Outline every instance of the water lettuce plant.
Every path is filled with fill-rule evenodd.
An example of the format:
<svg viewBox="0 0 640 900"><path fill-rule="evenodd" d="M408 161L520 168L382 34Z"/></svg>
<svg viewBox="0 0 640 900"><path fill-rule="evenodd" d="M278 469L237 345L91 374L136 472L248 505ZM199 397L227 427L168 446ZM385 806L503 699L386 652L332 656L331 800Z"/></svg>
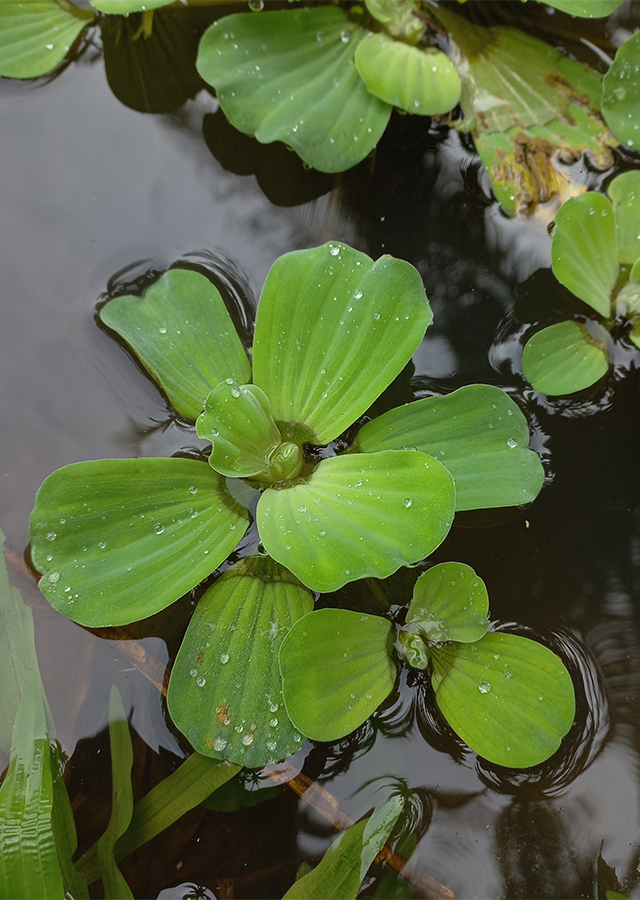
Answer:
<svg viewBox="0 0 640 900"><path fill-rule="evenodd" d="M534 333L524 347L522 364L524 375L536 390L552 395L571 394L592 385L606 374L610 367L607 345L612 330L626 334L631 342L640 348L640 171L627 171L609 182L608 197L592 191L566 202L557 215L552 241L552 267L556 278L591 309L586 313L579 314L573 319L559 322Z"/></svg>
<svg viewBox="0 0 640 900"><path fill-rule="evenodd" d="M104 324L122 336L178 412L196 423L198 435L212 442L208 461L190 458L97 460L66 466L48 477L38 492L30 526L32 561L42 575L40 587L53 607L81 624L93 626L124 624L156 613L199 584L227 559L249 527L251 514L234 496L234 479L243 478L258 496L254 516L259 538L268 556L242 560L203 595L175 663L168 696L169 710L198 750L255 766L286 755L302 737L286 718L274 715L282 700L276 653L287 630L312 607L312 591L333 591L351 581L372 576L382 578L429 555L446 538L456 510L529 503L539 492L544 475L538 455L527 449L529 431L522 413L506 394L493 386L470 385L449 395L411 403L364 425L353 442L348 432L410 360L433 316L419 274L410 264L386 255L375 261L343 244L330 242L318 248L286 254L275 262L265 281L257 313L251 365L218 291L204 275L187 269L170 269L141 296L114 297L99 313ZM247 667L246 646L254 647Z"/></svg>

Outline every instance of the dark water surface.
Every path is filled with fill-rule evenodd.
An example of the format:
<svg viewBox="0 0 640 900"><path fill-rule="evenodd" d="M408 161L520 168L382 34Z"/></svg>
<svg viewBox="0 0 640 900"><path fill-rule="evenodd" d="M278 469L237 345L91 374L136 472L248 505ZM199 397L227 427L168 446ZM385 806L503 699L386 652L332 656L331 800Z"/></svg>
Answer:
<svg viewBox="0 0 640 900"><path fill-rule="evenodd" d="M72 462L103 457L164 456L204 442L171 418L162 396L125 353L94 321L95 307L118 272L133 266L125 281L194 253L251 313L270 265L283 253L338 238L375 257L386 251L411 261L423 275L436 320L414 360L416 373L405 372L384 399L388 406L476 381L503 386L526 411L547 470L547 484L531 508L460 519L433 561L458 560L472 565L487 584L494 620L545 640L568 660L578 691L577 722L555 758L533 770L514 772L481 762L439 721L422 680L403 675L398 692L355 735L334 744L306 745L296 762L339 800L341 810L355 820L382 801L397 782L413 790L416 863L463 898L599 898L613 885L602 858L633 897L640 843L640 659L637 609L640 592L640 392L635 351L622 352L615 375L576 401L547 401L528 389L518 373L519 337L530 310L563 297L549 272L550 242L544 223L509 222L491 201L487 181L464 138L424 121L397 117L374 158L340 179L304 172L293 154L259 148L225 124L212 97L204 91L175 114L145 115L126 108L110 91L99 52L95 48L49 83L0 82L0 525L18 562L28 542L28 520L37 488L51 471ZM161 694L111 642L91 634L54 612L16 561L10 573L34 611L38 652L60 742L70 758L67 775L83 850L101 833L110 811L107 711L111 683L118 684L134 728L136 798L171 771L188 748L166 721ZM136 897L181 897L175 885L196 882L223 896L278 898L287 890L302 859L317 861L336 833L309 807L284 786L273 799L237 813L195 810L122 867ZM148 653L165 665L178 647L167 622L154 620L135 629ZM413 574L390 581L397 605L409 599ZM184 630L191 603L182 600L169 614L168 622ZM329 192L294 206L277 205L330 188ZM347 589L329 602L353 602Z"/></svg>

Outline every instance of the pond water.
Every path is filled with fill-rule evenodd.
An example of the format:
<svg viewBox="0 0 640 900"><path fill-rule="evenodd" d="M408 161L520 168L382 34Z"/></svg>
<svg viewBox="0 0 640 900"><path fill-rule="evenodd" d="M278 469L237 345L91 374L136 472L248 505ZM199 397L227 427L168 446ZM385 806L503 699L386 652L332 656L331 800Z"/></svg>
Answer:
<svg viewBox="0 0 640 900"><path fill-rule="evenodd" d="M470 144L453 131L429 121L396 116L376 155L342 177L304 171L294 154L261 147L227 126L212 95L203 91L173 114L146 115L123 106L108 86L97 33L85 53L55 78L21 83L0 79L0 270L2 274L0 348L0 523L7 536L12 579L34 611L39 659L60 742L68 756L67 779L83 851L101 834L110 812L107 718L110 686L117 683L136 734L134 776L137 797L175 768L189 748L167 719L162 694L118 646L73 624L50 608L21 562L35 493L47 474L71 462L108 457L163 456L207 444L170 415L166 402L118 343L95 323L96 305L113 286L190 257L208 269L250 322L266 274L278 255L336 239L376 257L385 252L406 259L421 271L436 319L414 359L415 373L404 372L382 401L388 406L480 381L504 387L526 413L546 468L545 488L529 509L459 517L450 536L430 561L458 560L473 566L488 586L493 620L540 638L565 656L579 694L576 723L556 756L532 770L512 771L479 761L440 721L421 678L402 676L398 690L356 734L332 744L307 744L290 762L336 797L341 811L355 820L372 808L395 782L412 789L417 845L413 863L463 898L603 897L612 884L610 866L630 896L640 896L635 869L640 858L640 432L640 384L636 352L621 353L615 373L578 400L549 401L529 389L518 372L522 323L534 320L530 310L561 297L550 273L550 240L543 222L509 220L500 213ZM218 812L198 807L122 865L135 897L182 897L184 884L199 884L218 896L280 898L303 859L316 863L336 833L310 806L282 785L270 799L242 811ZM165 666L174 656L193 604L187 597L167 613L130 629L152 659ZM584 35L605 43L617 28L640 24L637 4L610 20L584 24ZM388 587L394 602L407 603L407 585L400 575ZM323 603L364 602L358 591L344 590ZM597 67L597 55L583 46L582 58ZM603 176L586 172L588 186L598 186ZM540 30L545 10L531 14ZM519 3L502 5L521 15Z"/></svg>

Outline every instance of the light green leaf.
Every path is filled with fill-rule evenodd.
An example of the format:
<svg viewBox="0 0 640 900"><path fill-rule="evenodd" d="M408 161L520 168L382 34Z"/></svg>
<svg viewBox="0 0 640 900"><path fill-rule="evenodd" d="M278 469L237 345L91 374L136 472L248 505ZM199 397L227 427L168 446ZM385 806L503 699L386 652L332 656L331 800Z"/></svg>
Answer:
<svg viewBox="0 0 640 900"><path fill-rule="evenodd" d="M195 419L202 411L205 399L212 389L229 377L243 384L251 379L251 367L228 312L218 291L206 277L193 271L182 269L171 269L145 291L142 297L124 296L113 299L101 309L100 318L110 328L119 333L133 349L149 373L160 385L177 411L186 418Z"/></svg>
<svg viewBox="0 0 640 900"><path fill-rule="evenodd" d="M132 900L133 896L115 861L114 848L117 839L125 833L130 824L133 810L133 793L131 781L131 770L133 763L133 751L129 728L119 691L116 685L112 685L110 696L109 713L109 726L112 778L112 804L110 820L104 833L97 843L97 851L106 900Z"/></svg>
<svg viewBox="0 0 640 900"><path fill-rule="evenodd" d="M287 717L284 707L278 657L281 642L294 622L313 608L313 597L293 576L269 558L248 558L227 572L201 598L189 626L173 668L167 696L168 708L174 722L198 751L206 755L252 767L283 759L300 747L303 739Z"/></svg>
<svg viewBox="0 0 640 900"><path fill-rule="evenodd" d="M296 881L284 896L283 900L355 900L368 870L386 842L404 806L404 799L395 795L378 811L368 818L362 820L343 832L331 845L316 868Z"/></svg>
<svg viewBox="0 0 640 900"><path fill-rule="evenodd" d="M395 685L396 669L390 657L393 641L390 623L385 619L340 609L322 609L310 613L297 621L283 641L280 651L280 665L286 709L295 726L314 740L330 741L347 735L364 722L386 698Z"/></svg>
<svg viewBox="0 0 640 900"><path fill-rule="evenodd" d="M207 397L204 411L197 420L197 433L200 438L210 440L213 444L209 462L214 469L224 475L232 477L249 477L263 472L269 468L270 457L282 440L281 435L272 417L269 399L261 389L253 385L239 385L231 380L217 386Z"/></svg>
<svg viewBox="0 0 640 900"><path fill-rule="evenodd" d="M215 88L221 106L229 121L242 132L253 135L262 143L280 140L292 147L306 162L321 171L335 172L347 169L364 159L382 136L393 108L368 92L352 62L356 48L367 32L350 21L342 10L331 6L316 6L312 8L264 12L260 16L244 13L222 17L205 32L199 48L197 67L202 77Z"/></svg>
<svg viewBox="0 0 640 900"><path fill-rule="evenodd" d="M596 340L582 323L571 321L565 321L537 331L527 342L524 348L522 362L524 376L537 391L553 396L574 393L592 385L606 374L609 368L608 352L604 343Z"/></svg>
<svg viewBox="0 0 640 900"><path fill-rule="evenodd" d="M554 274L563 285L604 317L611 316L611 293L616 283L619 267L614 214L613 209L606 197L594 192L589 192L578 197L572 198L563 204L557 215L552 242L552 266Z"/></svg>
<svg viewBox="0 0 640 900"><path fill-rule="evenodd" d="M126 832L116 843L114 854L116 863L159 834L191 809L198 805L214 791L240 771L238 766L209 758L193 752L179 768L149 791L134 807L130 824ZM89 885L100 877L96 843L77 862L77 867L86 877Z"/></svg>
<svg viewBox="0 0 640 900"><path fill-rule="evenodd" d="M44 75L60 63L93 14L80 9L70 12L54 0L1 0L0 5L0 76L25 79Z"/></svg>
<svg viewBox="0 0 640 900"><path fill-rule="evenodd" d="M369 91L387 103L418 115L441 115L453 109L459 101L461 89L460 80L456 70L445 54L435 49L425 51L396 40L384 33L369 33L358 45L355 56L355 65Z"/></svg>
<svg viewBox="0 0 640 900"><path fill-rule="evenodd" d="M64 467L48 477L39 490L31 520L30 532L33 564L43 575L39 586L51 604L59 611L82 624L96 627L122 624L142 619L168 606L210 574L236 546L248 526L247 514L226 492L222 478L206 463L187 459L126 459L89 461Z"/></svg>
<svg viewBox="0 0 640 900"><path fill-rule="evenodd" d="M504 391L489 385L468 385L442 397L426 398L389 411L368 423L358 433L353 448L368 452L395 449L414 449L437 458L450 472L455 482L457 510L509 506L531 502L540 491L545 476L538 454L527 449L529 441L529 429L524 415Z"/></svg>
<svg viewBox="0 0 640 900"><path fill-rule="evenodd" d="M386 255L374 262L367 256L341 243L331 242L315 249L290 252L277 259L267 277L257 311L254 347L254 382L269 396L275 421L291 426L300 422L302 439L324 445L335 438L358 418L402 370L421 342L432 316L420 275L409 263Z"/></svg>
<svg viewBox="0 0 640 900"><path fill-rule="evenodd" d="M288 568L309 588L322 592L333 591L351 581L370 576L384 578L403 566L424 559L441 544L451 527L455 503L454 482L446 468L426 454L403 451L387 451L373 454L355 454L324 459L307 481L282 490L266 489L258 503L256 517L260 537L269 555Z"/></svg>
<svg viewBox="0 0 640 900"><path fill-rule="evenodd" d="M640 123L638 119L638 110L640 106L640 31L636 31L618 50L614 61L603 78L602 109L605 120L616 137L625 145L636 149L640 149Z"/></svg>
<svg viewBox="0 0 640 900"><path fill-rule="evenodd" d="M544 761L556 751L573 721L575 703L573 686L568 672L558 657L544 646L527 638L501 633L488 633L475 644L455 643L432 648L434 672L432 678L438 706L453 729L472 749L489 761L509 767L526 768Z"/></svg>
<svg viewBox="0 0 640 900"><path fill-rule="evenodd" d="M640 258L640 171L632 170L619 175L610 183L607 191L613 205L619 260L621 264L633 266Z"/></svg>
<svg viewBox="0 0 640 900"><path fill-rule="evenodd" d="M407 615L405 628L418 633L430 643L453 641L468 643L479 640L486 632L488 627L488 596L485 584L472 568L462 563L449 562L437 565L423 573L416 582L411 603Z"/></svg>
<svg viewBox="0 0 640 900"><path fill-rule="evenodd" d="M607 16L614 12L625 0L538 0L541 2L574 16L588 18L599 18Z"/></svg>
<svg viewBox="0 0 640 900"><path fill-rule="evenodd" d="M156 9L173 3L176 0L90 0L92 6L99 11L110 14L118 14L127 15L131 13Z"/></svg>
<svg viewBox="0 0 640 900"><path fill-rule="evenodd" d="M41 685L38 673L28 670L21 685L22 693L14 726L10 764L0 790L0 900L50 900L63 900L64 889L52 826L53 789L52 764L49 729Z"/></svg>

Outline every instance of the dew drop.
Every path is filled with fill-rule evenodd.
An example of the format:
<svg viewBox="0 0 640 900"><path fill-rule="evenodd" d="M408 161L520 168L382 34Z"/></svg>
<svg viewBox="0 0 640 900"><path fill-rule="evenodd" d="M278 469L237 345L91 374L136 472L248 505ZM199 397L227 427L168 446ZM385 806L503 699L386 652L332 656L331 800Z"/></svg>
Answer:
<svg viewBox="0 0 640 900"><path fill-rule="evenodd" d="M206 681L205 677L201 676L196 679L196 684L200 687L201 687L205 686L206 682Z"/></svg>
<svg viewBox="0 0 640 900"><path fill-rule="evenodd" d="M157 534L162 534L164 531L164 526L160 523L156 523L154 526L154 532Z"/></svg>
<svg viewBox="0 0 640 900"><path fill-rule="evenodd" d="M104 541L99 541L98 543L98 547L101 549L105 549L106 545L106 542Z"/></svg>
<svg viewBox="0 0 640 900"><path fill-rule="evenodd" d="M193 508L190 508L188 511L188 516L192 518L195 518L197 515L197 510Z"/></svg>
<svg viewBox="0 0 640 900"><path fill-rule="evenodd" d="M277 745L275 741L267 741L266 743L266 747L269 751L270 752L274 752L276 749Z"/></svg>
<svg viewBox="0 0 640 900"><path fill-rule="evenodd" d="M407 498L403 500L403 506L406 508L408 508L412 506L412 500L408 498Z"/></svg>
<svg viewBox="0 0 640 900"><path fill-rule="evenodd" d="M197 674L197 670L196 668L192 668L190 671L190 675L194 678Z"/></svg>
<svg viewBox="0 0 640 900"><path fill-rule="evenodd" d="M485 681L483 681L478 685L478 689L481 693L486 694L490 692L491 688L491 684Z"/></svg>
<svg viewBox="0 0 640 900"><path fill-rule="evenodd" d="M330 248L330 255L335 256L339 255L340 250L338 246L332 245Z"/></svg>
<svg viewBox="0 0 640 900"><path fill-rule="evenodd" d="M246 746L250 745L253 741L255 737L254 733L250 731L243 733L242 739L242 743Z"/></svg>
<svg viewBox="0 0 640 900"><path fill-rule="evenodd" d="M509 439L508 439L507 443L510 448L514 448L517 446L517 442L515 439L511 438Z"/></svg>
<svg viewBox="0 0 640 900"><path fill-rule="evenodd" d="M227 653L222 653L220 657L220 661L223 665L224 664L228 663L229 659L229 654Z"/></svg>
<svg viewBox="0 0 640 900"><path fill-rule="evenodd" d="M198 489L195 485L191 485L188 489L189 493L194 494L196 494L198 490Z"/></svg>
<svg viewBox="0 0 640 900"><path fill-rule="evenodd" d="M55 537L57 536L55 531L49 531L46 535L46 539L49 541L53 541L57 538Z"/></svg>
<svg viewBox="0 0 640 900"><path fill-rule="evenodd" d="M162 334L166 334L167 330L165 326L161 326L158 331Z"/></svg>
<svg viewBox="0 0 640 900"><path fill-rule="evenodd" d="M276 727L278 724L278 720L276 717L272 717L274 718L271 718L269 723L271 727Z"/></svg>
<svg viewBox="0 0 640 900"><path fill-rule="evenodd" d="M55 584L59 581L61 573L58 571L54 571L54 572L49 573L48 580L51 584Z"/></svg>
<svg viewBox="0 0 640 900"><path fill-rule="evenodd" d="M226 747L227 741L220 737L219 737L214 740L213 745L214 750L218 751L222 751Z"/></svg>

